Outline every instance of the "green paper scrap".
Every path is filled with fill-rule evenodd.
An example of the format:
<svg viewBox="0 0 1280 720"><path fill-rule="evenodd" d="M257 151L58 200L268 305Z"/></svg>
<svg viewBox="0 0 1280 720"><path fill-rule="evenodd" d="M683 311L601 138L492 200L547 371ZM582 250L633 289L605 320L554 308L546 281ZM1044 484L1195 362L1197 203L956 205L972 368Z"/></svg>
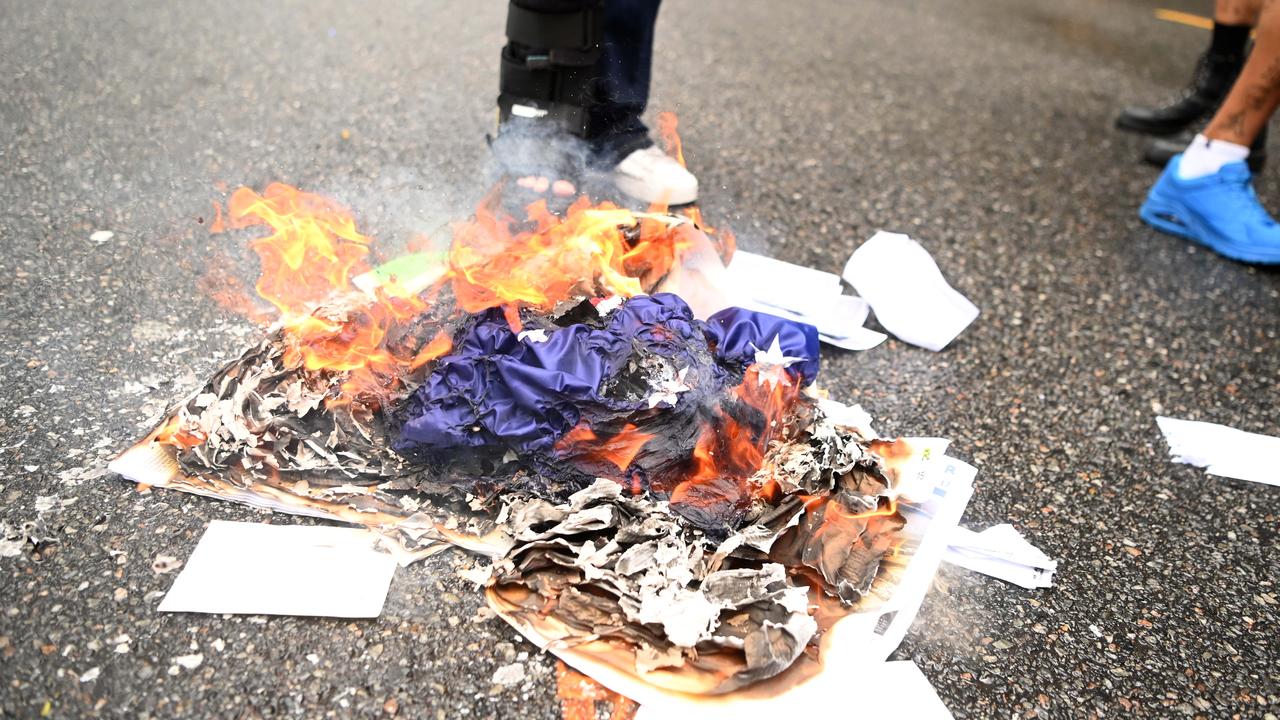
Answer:
<svg viewBox="0 0 1280 720"><path fill-rule="evenodd" d="M448 252L438 251L409 254L391 260L353 279L353 284L362 291L370 294L378 287L394 279L399 286L410 293L418 293L430 286L442 277L448 269Z"/></svg>

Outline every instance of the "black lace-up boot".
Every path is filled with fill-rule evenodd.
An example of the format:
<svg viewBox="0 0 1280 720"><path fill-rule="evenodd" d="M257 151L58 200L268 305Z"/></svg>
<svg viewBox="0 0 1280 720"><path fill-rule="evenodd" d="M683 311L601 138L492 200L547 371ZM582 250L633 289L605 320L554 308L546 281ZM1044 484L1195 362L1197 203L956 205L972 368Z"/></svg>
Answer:
<svg viewBox="0 0 1280 720"><path fill-rule="evenodd" d="M1116 121L1116 126L1123 130L1152 135L1169 135L1177 133L1210 116L1219 106L1226 96L1240 71L1245 59L1245 53L1222 54L1209 52L1201 56L1191 83L1175 101L1161 107L1130 107L1123 110Z"/></svg>

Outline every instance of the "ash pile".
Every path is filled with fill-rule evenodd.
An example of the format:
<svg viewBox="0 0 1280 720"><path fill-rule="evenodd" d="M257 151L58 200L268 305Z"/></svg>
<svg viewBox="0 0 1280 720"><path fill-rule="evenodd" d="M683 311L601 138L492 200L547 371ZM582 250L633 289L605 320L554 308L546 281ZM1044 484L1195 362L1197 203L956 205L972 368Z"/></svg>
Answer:
<svg viewBox="0 0 1280 720"><path fill-rule="evenodd" d="M582 200L558 216L535 204L520 221L487 206L456 230L448 252L414 254L372 271L368 266L371 240L358 232L349 213L329 200L276 183L260 194L243 187L230 198L226 227L249 235L263 267L257 294L280 314L259 343L214 374L202 389L176 405L161 426L113 463L112 469L133 481L371 527L406 561L454 545L488 558L487 602L503 619L579 668L603 668L652 687L684 693L722 695L784 676L810 676L822 668L823 640L842 619L890 607L939 512L934 486L909 487L931 451L916 441L878 439L865 419L818 391L819 339L814 327L716 301L701 272L733 253L731 236L706 228L698 216L638 212Z"/></svg>

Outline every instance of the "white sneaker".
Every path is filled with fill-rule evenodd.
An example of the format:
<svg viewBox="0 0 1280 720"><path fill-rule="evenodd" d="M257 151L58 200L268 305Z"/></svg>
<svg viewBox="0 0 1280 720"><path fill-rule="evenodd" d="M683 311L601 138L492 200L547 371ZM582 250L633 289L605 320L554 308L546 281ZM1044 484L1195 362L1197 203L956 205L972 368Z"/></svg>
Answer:
<svg viewBox="0 0 1280 720"><path fill-rule="evenodd" d="M647 203L664 202L669 205L681 205L694 202L698 196L698 179L674 159L656 146L650 146L631 153L616 166L613 177L618 188L626 194Z"/></svg>

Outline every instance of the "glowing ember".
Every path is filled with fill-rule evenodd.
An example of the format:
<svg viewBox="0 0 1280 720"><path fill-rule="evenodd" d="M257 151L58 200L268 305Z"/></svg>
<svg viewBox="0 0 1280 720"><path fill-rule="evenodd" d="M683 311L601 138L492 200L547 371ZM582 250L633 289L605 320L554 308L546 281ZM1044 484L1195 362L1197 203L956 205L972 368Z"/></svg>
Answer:
<svg viewBox="0 0 1280 720"><path fill-rule="evenodd" d="M560 698L563 720L595 720L600 716L597 710L597 703L605 703L613 707L608 720L630 720L634 718L639 706L633 701L609 690L593 680L569 667L562 661L556 661L557 694Z"/></svg>
<svg viewBox="0 0 1280 720"><path fill-rule="evenodd" d="M184 428L179 417L175 415L158 428L150 435L149 440L184 449L190 449L203 443L206 439L201 433Z"/></svg>

